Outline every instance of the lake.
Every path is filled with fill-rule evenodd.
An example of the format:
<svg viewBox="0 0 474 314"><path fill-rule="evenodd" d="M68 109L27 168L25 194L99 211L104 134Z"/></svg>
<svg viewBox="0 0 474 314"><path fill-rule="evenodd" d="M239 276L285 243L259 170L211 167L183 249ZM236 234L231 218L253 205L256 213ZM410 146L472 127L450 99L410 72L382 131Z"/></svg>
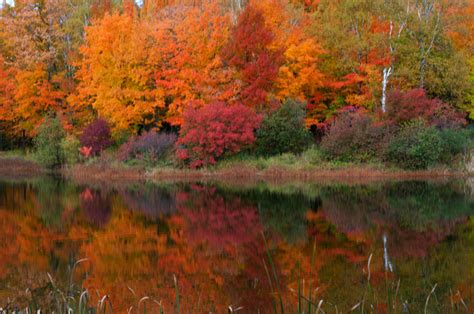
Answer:
<svg viewBox="0 0 474 314"><path fill-rule="evenodd" d="M386 181L363 184L334 182L271 184L263 182L243 183L143 183L77 184L60 178L43 177L25 180L0 179L0 308L19 309L33 305L47 312L57 309L61 302L77 307L79 303L94 307L101 301L117 313L136 312L138 308L156 314L160 303L166 313L182 312L247 313L297 312L299 307L314 312L319 305L325 312L379 312L422 313L426 307L427 313L472 313L474 298L474 193L470 183L464 180L408 181Z"/></svg>

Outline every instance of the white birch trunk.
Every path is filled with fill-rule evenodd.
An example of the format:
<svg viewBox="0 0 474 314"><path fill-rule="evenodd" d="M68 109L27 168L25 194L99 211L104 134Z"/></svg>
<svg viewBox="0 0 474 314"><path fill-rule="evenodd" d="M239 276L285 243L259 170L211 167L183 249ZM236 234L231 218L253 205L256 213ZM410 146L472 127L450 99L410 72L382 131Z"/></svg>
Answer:
<svg viewBox="0 0 474 314"><path fill-rule="evenodd" d="M382 91L381 108L383 113L387 112L386 111L386 96L387 86L389 78L392 73L392 68L391 66L388 68L384 68L383 71Z"/></svg>

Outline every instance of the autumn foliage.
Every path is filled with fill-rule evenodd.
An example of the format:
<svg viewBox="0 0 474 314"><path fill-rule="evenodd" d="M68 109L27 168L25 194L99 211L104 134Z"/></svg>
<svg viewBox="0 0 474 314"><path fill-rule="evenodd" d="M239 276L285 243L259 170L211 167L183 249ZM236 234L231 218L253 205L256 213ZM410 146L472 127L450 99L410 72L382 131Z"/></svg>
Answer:
<svg viewBox="0 0 474 314"><path fill-rule="evenodd" d="M216 102L199 109L188 109L184 114L184 122L180 132L180 136L178 143L177 157L184 162L189 163L191 167L195 168L210 164L215 164L217 160L223 157L237 153L252 144L255 140L254 130L260 125L261 117L252 109L240 104L229 106L221 102Z"/></svg>
<svg viewBox="0 0 474 314"><path fill-rule="evenodd" d="M349 107L365 110L370 117L396 126L420 117L438 128L457 128L466 124L465 118L474 112L474 62L472 56L472 4L462 1L416 1L408 7L403 1L303 0L171 0L120 1L102 0L23 0L13 5L6 4L0 11L0 134L12 143L34 138L45 117L53 112L69 135L78 136L90 122L102 117L109 125L111 137L125 143L127 136L138 136L145 130L181 130L183 146L191 133L186 111L204 112L219 102L232 111L243 105L264 116L270 116L281 108L287 98L304 104L304 126L322 139L341 110ZM196 166L215 162L218 158L235 149L208 148L216 153L206 157L196 152L183 158ZM213 116L219 121L229 118ZM94 155L99 152L93 148L90 153ZM82 145L86 154L88 146Z"/></svg>
<svg viewBox="0 0 474 314"><path fill-rule="evenodd" d="M272 89L278 73L280 55L280 51L272 51L268 48L274 40L274 36L271 30L265 24L265 18L262 11L249 4L240 16L237 24L233 31L231 38L223 53L224 58L233 66L238 69L240 73L239 77L243 84L240 97L242 102L247 105L259 108L263 107L268 103L267 95Z"/></svg>
<svg viewBox="0 0 474 314"><path fill-rule="evenodd" d="M154 117L156 110L163 106L162 102L157 101L152 74L152 68L147 64L150 51L146 49L147 41L147 29L127 15L121 15L115 13L111 15L107 14L98 23L86 28L86 43L80 47L80 52L82 56L76 76L80 83L77 87L77 94L72 95L71 101L78 103L82 106L87 105L109 121L114 129L131 129L140 124L148 124L155 122Z"/></svg>
<svg viewBox="0 0 474 314"><path fill-rule="evenodd" d="M84 130L80 138L81 145L83 146L83 151L88 153L83 155L99 155L103 150L107 148L112 144L111 135L110 129L107 123L104 119L97 119L87 126Z"/></svg>
<svg viewBox="0 0 474 314"><path fill-rule="evenodd" d="M389 94L387 106L388 106L387 115L388 120L398 124L412 120L418 119L422 119L430 124L442 128L451 127L459 127L465 123L464 115L439 99L431 99L428 97L423 89L413 89L406 92L402 92L398 90L394 90Z"/></svg>

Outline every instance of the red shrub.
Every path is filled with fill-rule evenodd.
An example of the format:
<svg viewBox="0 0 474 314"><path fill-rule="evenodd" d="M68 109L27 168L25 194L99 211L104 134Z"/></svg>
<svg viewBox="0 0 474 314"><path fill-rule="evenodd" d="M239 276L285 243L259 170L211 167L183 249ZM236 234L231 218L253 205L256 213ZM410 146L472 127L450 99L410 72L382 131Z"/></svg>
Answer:
<svg viewBox="0 0 474 314"><path fill-rule="evenodd" d="M376 121L364 110L351 110L351 108L347 108L337 114L321 142L321 146L329 157L342 160L353 161L353 160L364 161L380 156L385 149L384 145L388 142L391 132L390 128L384 124Z"/></svg>
<svg viewBox="0 0 474 314"><path fill-rule="evenodd" d="M254 130L258 127L261 121L261 116L257 114L251 109L241 104L229 106L221 102L218 102L208 105L200 109L188 109L184 114L184 122L181 129L178 141L177 157L181 160L189 164L191 167L196 168L209 164L215 164L218 159L226 155L234 154L238 152L244 147L252 144L255 140Z"/></svg>
<svg viewBox="0 0 474 314"><path fill-rule="evenodd" d="M88 125L84 130L80 138L81 146L91 148L91 154L95 156L96 155L100 154L101 151L109 147L112 143L110 129L106 121L102 119L97 119Z"/></svg>
<svg viewBox="0 0 474 314"><path fill-rule="evenodd" d="M466 123L464 115L448 104L438 99L430 99L428 97L423 89L413 89L406 92L402 92L398 90L392 91L387 98L387 111L386 116L389 121L393 123L398 124L411 120L422 118L430 124L442 128L449 128L458 127Z"/></svg>

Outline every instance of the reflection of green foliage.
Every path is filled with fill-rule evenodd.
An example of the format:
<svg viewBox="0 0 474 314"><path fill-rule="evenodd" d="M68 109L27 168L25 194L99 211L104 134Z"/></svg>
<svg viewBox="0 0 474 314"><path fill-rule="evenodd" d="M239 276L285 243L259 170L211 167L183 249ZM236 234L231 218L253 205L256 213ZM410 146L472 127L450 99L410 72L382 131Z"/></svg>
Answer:
<svg viewBox="0 0 474 314"><path fill-rule="evenodd" d="M338 209L343 210L358 211L362 211L366 212L380 209L383 202L382 186L373 184L369 185L360 185L352 186L341 184L336 184L328 186L321 189L321 197L323 201L323 209L324 207L324 203L330 200L334 203L339 204Z"/></svg>
<svg viewBox="0 0 474 314"><path fill-rule="evenodd" d="M299 193L288 195L261 190L251 190L242 194L243 198L257 205L263 223L273 231L280 235L289 243L294 243L305 238L306 234L306 211L312 208L312 203L310 199Z"/></svg>
<svg viewBox="0 0 474 314"><path fill-rule="evenodd" d="M437 184L426 182L413 181L393 184L387 186L386 192L389 208L395 213L398 218L398 222L403 226L420 231L429 228L442 221L451 221L461 216L474 213L474 202L465 195L463 190L461 190L462 186L458 187L454 184Z"/></svg>
<svg viewBox="0 0 474 314"><path fill-rule="evenodd" d="M330 258L318 272L320 283L328 287L340 287L340 289L329 289L323 292L323 298L329 302L337 305L339 309L350 308L358 302L361 298L366 285L366 279L361 271L359 266L350 262L344 257L340 255L337 255Z"/></svg>
<svg viewBox="0 0 474 314"><path fill-rule="evenodd" d="M474 201L466 196L463 185L453 182L440 184L423 181L410 181L406 182L388 182L383 184L359 185L355 186L341 185L329 185L321 189L321 197L323 205L323 210L333 217L339 218L339 223L344 223L360 227L371 224L377 216L383 216L385 221L397 224L412 230L423 231L441 222L453 221L460 217L472 214L474 210Z"/></svg>
<svg viewBox="0 0 474 314"><path fill-rule="evenodd" d="M151 218L156 218L164 215L168 215L174 213L176 209L176 204L174 196L170 192L169 187L147 183L139 185L132 186L125 188L119 189L119 194L129 210L135 210Z"/></svg>
<svg viewBox="0 0 474 314"><path fill-rule="evenodd" d="M188 211L173 211L173 215L187 215L187 219L196 223L182 227L192 231L208 229L207 238L215 243L231 243L237 247L240 240L252 226L263 224L270 231L289 242L282 247L282 255L276 254L283 262L276 259L277 271L283 282L293 283L300 279L300 268L290 266L293 251L310 260L311 241L305 238L307 234L317 237L315 278L320 289L316 296L338 306L340 310L345 310L360 302L366 292L366 304L385 304L387 300L387 289L383 267L383 246L381 232L389 236L389 251L395 272L388 277L392 298L399 278L401 286L396 299L400 310L403 301L407 300L412 313L422 312L426 298L432 286L437 282L438 288L429 305L429 313L445 313L449 304L449 289L460 289L467 302L472 302L472 294L467 296L466 287L473 286L474 270L471 265L474 258L474 229L472 199L465 191L467 187L461 182L436 183L411 181L407 182L387 182L362 185L332 184L294 184L283 186L273 186L263 183L244 188L240 188L216 184L138 184L131 186L97 186L92 193L110 201L110 206L118 216L124 208L140 210L132 216L144 227L156 226L158 233L168 234L169 222L158 209L173 208L177 192L187 192L178 203L178 207L187 207ZM67 181L49 177L12 184L0 182L0 205L20 215L38 214L36 221L50 229L68 234L67 213L76 210L86 197L83 189ZM67 282L66 270L70 269L70 262L82 257L76 246L69 246L67 255L46 252L54 277ZM373 252L371 288L367 286L366 258ZM239 215L231 216L241 208L252 208L251 220L239 220ZM322 214L306 220L307 209L321 207ZM259 254L239 250L249 261ZM214 221L223 221L222 227L208 225ZM225 276L230 283L242 277ZM213 209L223 209L227 210L217 211L215 216L208 215ZM166 245L171 248L178 244L170 240ZM240 226L232 232L232 226ZM83 193L81 203L78 196ZM201 238L203 233L196 232ZM199 217L199 208L203 214ZM76 223L88 223L81 220Z"/></svg>
<svg viewBox="0 0 474 314"><path fill-rule="evenodd" d="M46 177L43 178L39 179L33 183L33 187L35 190L36 198L39 206L37 210L45 226L62 229L64 223L62 220L62 213L67 208L75 211L79 206L79 193L75 185L70 182L57 179L58 178Z"/></svg>

